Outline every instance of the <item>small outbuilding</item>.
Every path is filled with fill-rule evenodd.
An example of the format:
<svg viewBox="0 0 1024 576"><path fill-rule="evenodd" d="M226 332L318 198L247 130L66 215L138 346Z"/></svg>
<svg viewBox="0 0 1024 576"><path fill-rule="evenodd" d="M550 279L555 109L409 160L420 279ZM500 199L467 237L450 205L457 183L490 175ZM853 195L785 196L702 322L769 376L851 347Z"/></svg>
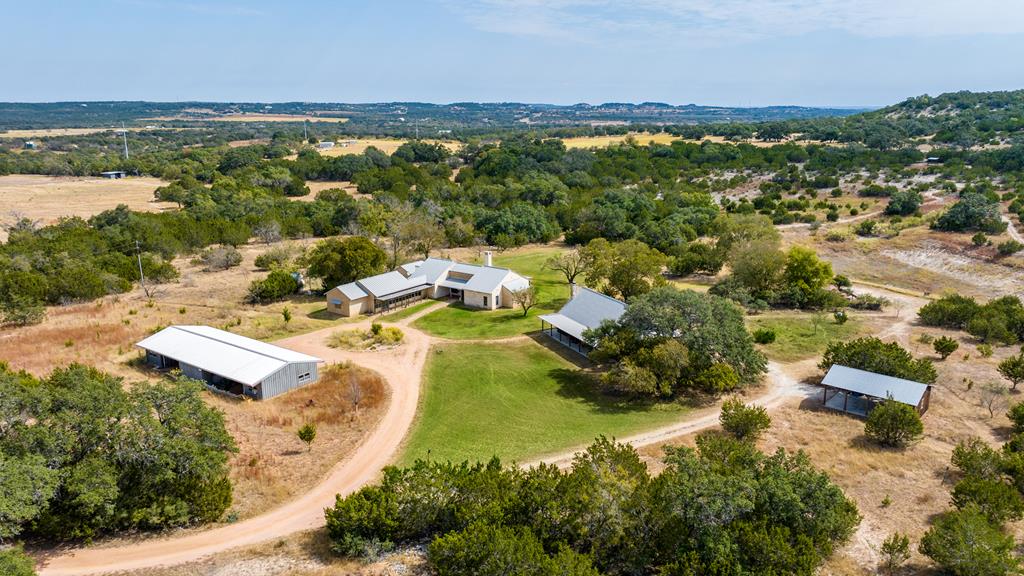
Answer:
<svg viewBox="0 0 1024 576"><path fill-rule="evenodd" d="M105 178L112 179L121 179L126 177L127 173L124 171L104 171L106 172L101 172L101 176Z"/></svg>
<svg viewBox="0 0 1024 576"><path fill-rule="evenodd" d="M324 361L318 358L207 326L170 326L139 342L137 346L145 350L147 363L158 369L180 369L184 375L199 380L220 391L256 399L267 399L318 380L318 364Z"/></svg>
<svg viewBox="0 0 1024 576"><path fill-rule="evenodd" d="M827 408L863 417L867 415L876 405L889 398L914 407L918 413L923 415L929 407L932 385L835 364L831 367L819 385L823 388L823 403Z"/></svg>
<svg viewBox="0 0 1024 576"><path fill-rule="evenodd" d="M617 321L626 310L626 303L588 288L572 284L572 298L555 314L540 315L542 332L556 341L574 351L587 355L592 348L584 339L583 334L586 330L598 328L604 321Z"/></svg>

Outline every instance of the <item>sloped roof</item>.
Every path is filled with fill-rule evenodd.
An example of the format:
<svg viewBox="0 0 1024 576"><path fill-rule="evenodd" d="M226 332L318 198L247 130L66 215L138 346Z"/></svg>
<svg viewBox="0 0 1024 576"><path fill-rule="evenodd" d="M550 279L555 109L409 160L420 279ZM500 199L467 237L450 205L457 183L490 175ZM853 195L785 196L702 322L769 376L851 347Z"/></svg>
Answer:
<svg viewBox="0 0 1024 576"><path fill-rule="evenodd" d="M831 367L822 381L824 385L876 398L884 399L891 396L896 401L914 406L918 406L929 387L927 384L866 371L836 364Z"/></svg>
<svg viewBox="0 0 1024 576"><path fill-rule="evenodd" d="M355 300L366 297L368 294L355 282L351 282L337 287L342 293L344 296L350 300Z"/></svg>
<svg viewBox="0 0 1024 576"><path fill-rule="evenodd" d="M137 343L139 347L199 368L203 370L244 384L255 385L290 363L305 362L323 362L318 358L207 326L170 326Z"/></svg>
<svg viewBox="0 0 1024 576"><path fill-rule="evenodd" d="M423 262L421 259L416 261L410 262L403 264L399 266L400 271L406 276L412 276L418 268Z"/></svg>
<svg viewBox="0 0 1024 576"><path fill-rule="evenodd" d="M457 264L452 270L472 274L472 276L466 286L467 290L484 293L492 293L500 287L504 281L511 273L509 269L461 264Z"/></svg>
<svg viewBox="0 0 1024 576"><path fill-rule="evenodd" d="M426 278L426 282L432 285L435 284L446 275L448 271L458 264L450 259L434 258L428 258L420 263L420 265L416 268L415 273Z"/></svg>
<svg viewBox="0 0 1024 576"><path fill-rule="evenodd" d="M375 297L380 298L401 292L418 288L426 287L427 283L423 276L419 275L409 278L407 278L397 271L391 271L374 276L362 279L357 281L358 286Z"/></svg>
<svg viewBox="0 0 1024 576"><path fill-rule="evenodd" d="M606 320L617 321L626 310L625 303L585 287L579 287L575 296L560 309L558 313L540 316L541 319L553 325L578 339L583 339L582 335L585 330L597 328Z"/></svg>

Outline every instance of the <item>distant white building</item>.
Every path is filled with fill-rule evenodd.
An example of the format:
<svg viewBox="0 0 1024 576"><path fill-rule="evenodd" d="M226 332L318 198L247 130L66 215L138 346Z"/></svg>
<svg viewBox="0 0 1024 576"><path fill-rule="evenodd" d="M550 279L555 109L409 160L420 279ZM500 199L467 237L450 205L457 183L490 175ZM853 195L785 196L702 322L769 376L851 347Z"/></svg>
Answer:
<svg viewBox="0 0 1024 576"><path fill-rule="evenodd" d="M379 313L426 298L440 299L445 298L455 299L470 307L491 310L514 307L513 292L530 287L530 280L508 269L493 266L491 252L486 252L484 265L467 264L447 259L431 258L402 265L397 270L358 280L333 288L326 293L327 307L330 312L344 316L354 316L366 313Z"/></svg>
<svg viewBox="0 0 1024 576"><path fill-rule="evenodd" d="M335 143L332 141L325 141L317 143L317 148L321 150L326 150L331 149L335 147Z"/></svg>

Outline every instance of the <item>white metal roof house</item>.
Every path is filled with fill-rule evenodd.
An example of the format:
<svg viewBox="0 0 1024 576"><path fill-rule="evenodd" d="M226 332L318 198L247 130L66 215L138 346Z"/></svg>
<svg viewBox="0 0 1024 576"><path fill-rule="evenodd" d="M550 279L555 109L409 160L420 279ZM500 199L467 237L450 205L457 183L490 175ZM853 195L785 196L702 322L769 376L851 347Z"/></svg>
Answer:
<svg viewBox="0 0 1024 576"><path fill-rule="evenodd" d="M571 349L584 354L592 348L584 339L583 334L586 330L597 328L605 321L617 321L626 310L627 305L623 302L589 288L572 285L572 297L557 313L540 315L542 332Z"/></svg>
<svg viewBox="0 0 1024 576"><path fill-rule="evenodd" d="M206 382L209 386L225 392L257 399L267 399L318 380L318 364L324 361L318 358L207 326L170 326L135 344L146 351L147 363L159 369L180 369L186 376Z"/></svg>
<svg viewBox="0 0 1024 576"><path fill-rule="evenodd" d="M530 280L506 268L492 266L491 252L486 252L484 265L467 264L448 259L434 258L411 262L399 266L397 270L358 280L333 288L327 292L327 307L330 312L344 316L383 312L425 298L448 298L455 299L470 307L490 310L514 307L512 292L529 287Z"/></svg>
<svg viewBox="0 0 1024 576"><path fill-rule="evenodd" d="M889 398L914 407L920 414L924 414L929 406L932 387L927 384L835 364L831 366L820 385L823 389L823 404L828 408L860 416L866 416L875 405Z"/></svg>

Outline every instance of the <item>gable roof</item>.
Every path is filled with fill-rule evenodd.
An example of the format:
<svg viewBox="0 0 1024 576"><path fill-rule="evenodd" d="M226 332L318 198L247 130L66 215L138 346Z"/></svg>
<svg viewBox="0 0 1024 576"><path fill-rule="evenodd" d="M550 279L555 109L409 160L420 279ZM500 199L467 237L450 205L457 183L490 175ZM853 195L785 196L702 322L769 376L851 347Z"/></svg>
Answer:
<svg viewBox="0 0 1024 576"><path fill-rule="evenodd" d="M822 381L823 385L848 391L876 398L884 399L890 397L899 402L917 407L930 386L926 384L835 364L831 367Z"/></svg>
<svg viewBox="0 0 1024 576"><path fill-rule="evenodd" d="M360 288L371 294L377 298L381 298L409 290L426 287L427 283L423 277L419 275L408 278L396 271L388 272L356 281Z"/></svg>
<svg viewBox="0 0 1024 576"><path fill-rule="evenodd" d="M347 298L350 300L355 300L363 298L369 295L355 282L349 282L351 283L344 284L337 287L340 292Z"/></svg>
<svg viewBox="0 0 1024 576"><path fill-rule="evenodd" d="M318 358L207 326L170 326L138 342L136 346L199 368L205 371L248 385L255 385L290 363L323 362Z"/></svg>
<svg viewBox="0 0 1024 576"><path fill-rule="evenodd" d="M585 287L578 287L576 294L556 314L542 315L540 318L578 339L582 340L584 330L597 328L606 320L615 321L619 319L626 310L627 305L623 302Z"/></svg>

